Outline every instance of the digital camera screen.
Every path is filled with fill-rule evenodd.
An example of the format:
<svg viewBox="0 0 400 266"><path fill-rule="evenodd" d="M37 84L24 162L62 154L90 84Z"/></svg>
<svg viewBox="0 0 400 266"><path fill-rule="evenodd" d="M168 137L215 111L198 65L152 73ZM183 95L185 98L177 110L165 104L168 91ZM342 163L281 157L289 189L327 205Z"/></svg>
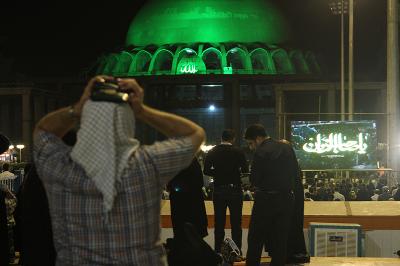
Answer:
<svg viewBox="0 0 400 266"><path fill-rule="evenodd" d="M322 169L377 169L377 146L376 125L376 121L291 121L291 140L300 166L303 170Z"/></svg>

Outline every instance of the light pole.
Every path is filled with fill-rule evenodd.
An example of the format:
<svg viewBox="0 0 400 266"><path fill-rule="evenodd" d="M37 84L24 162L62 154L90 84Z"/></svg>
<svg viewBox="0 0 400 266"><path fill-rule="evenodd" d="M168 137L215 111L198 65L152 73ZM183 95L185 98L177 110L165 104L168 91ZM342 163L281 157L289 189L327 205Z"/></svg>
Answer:
<svg viewBox="0 0 400 266"><path fill-rule="evenodd" d="M345 89L344 78L345 80L344 73L344 60L345 62L344 53L344 14L347 13L348 9L348 2L344 0L331 0L329 4L330 9L333 14L336 15L341 15L341 102L340 106L341 112L341 121L345 120Z"/></svg>
<svg viewBox="0 0 400 266"><path fill-rule="evenodd" d="M329 4L332 13L336 15L339 14L341 15L341 106L342 120L344 120L345 106L345 101L344 78L344 32L344 14L347 13L349 14L349 48L348 79L348 112L349 114L348 119L353 121L354 105L354 90L353 86L354 82L354 73L353 68L354 62L353 58L354 36L354 0L332 0Z"/></svg>
<svg viewBox="0 0 400 266"><path fill-rule="evenodd" d="M23 149L26 147L22 144L18 144L20 145L16 145L17 149L19 149L20 164L22 161L22 149Z"/></svg>
<svg viewBox="0 0 400 266"><path fill-rule="evenodd" d="M10 145L9 148L9 157L10 162L13 162L12 156L12 152L10 152L10 150L13 150L14 149L14 145Z"/></svg>
<svg viewBox="0 0 400 266"><path fill-rule="evenodd" d="M400 84L399 71L399 41L398 37L399 23L398 7L399 8L398 0L388 0L387 3L387 74L387 93L386 97L387 107L387 141L388 145L387 154L388 166L393 169L395 174L399 175L400 165L399 161L400 153L399 145L400 115L399 84Z"/></svg>
<svg viewBox="0 0 400 266"><path fill-rule="evenodd" d="M354 0L349 0L349 67L348 88L348 110L349 116L348 118L350 121L353 120L354 106L353 108L354 102L354 92L353 85L354 81L353 62L353 39L354 33L353 35L354 29Z"/></svg>

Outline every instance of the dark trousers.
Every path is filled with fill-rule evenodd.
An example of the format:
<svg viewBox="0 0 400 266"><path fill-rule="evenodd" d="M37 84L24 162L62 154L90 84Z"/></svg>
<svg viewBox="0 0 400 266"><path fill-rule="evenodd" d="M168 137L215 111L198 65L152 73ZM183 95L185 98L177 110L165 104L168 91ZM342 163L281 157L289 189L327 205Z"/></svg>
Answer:
<svg viewBox="0 0 400 266"><path fill-rule="evenodd" d="M246 263L247 266L259 266L263 246L266 241L270 244L269 249L272 255L271 266L281 266L285 265L288 233L290 229L290 222L293 213L294 199L293 193L277 193L275 194L263 192L256 192L255 201L253 206L248 236L248 247Z"/></svg>
<svg viewBox="0 0 400 266"><path fill-rule="evenodd" d="M171 217L173 228L174 238L180 238L185 236L184 229L185 223L191 223L197 231L197 232L203 239L207 234L207 216L203 196L201 189L184 192L186 191L178 192L171 191L170 195Z"/></svg>
<svg viewBox="0 0 400 266"><path fill-rule="evenodd" d="M9 247L8 236L7 217L5 199L5 194L1 189L0 192L0 265L9 265Z"/></svg>
<svg viewBox="0 0 400 266"><path fill-rule="evenodd" d="M181 238L167 239L167 257L169 266L201 266L205 265L210 266L215 266L219 265L221 259L207 243L203 239L198 233L197 229L193 225L189 223L185 223L184 228L185 233L185 237Z"/></svg>
<svg viewBox="0 0 400 266"><path fill-rule="evenodd" d="M215 220L214 230L215 238L215 251L220 253L221 249L221 245L224 239L225 235L226 209L229 208L230 216L230 222L231 226L232 238L241 251L242 237L242 229L241 225L242 217L243 197L241 187L215 187L213 195L214 214Z"/></svg>

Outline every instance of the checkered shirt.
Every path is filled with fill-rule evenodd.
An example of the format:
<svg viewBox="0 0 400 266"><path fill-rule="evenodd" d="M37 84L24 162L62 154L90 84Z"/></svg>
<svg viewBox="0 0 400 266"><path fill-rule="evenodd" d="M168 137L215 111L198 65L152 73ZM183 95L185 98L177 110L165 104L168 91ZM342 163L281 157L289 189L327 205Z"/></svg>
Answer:
<svg viewBox="0 0 400 266"><path fill-rule="evenodd" d="M120 182L116 184L117 193L113 207L106 220L104 214L102 195L96 188L92 180L87 177L83 169L69 157L71 148L67 146L58 138L52 134L40 130L34 140L34 159L38 173L45 186L48 197L53 230L53 237L57 254L57 265L129 265L148 266L166 265L164 251L160 242L160 200L164 184L181 170L189 165L195 152L191 140L187 138L170 139L147 146L141 146L131 157Z"/></svg>

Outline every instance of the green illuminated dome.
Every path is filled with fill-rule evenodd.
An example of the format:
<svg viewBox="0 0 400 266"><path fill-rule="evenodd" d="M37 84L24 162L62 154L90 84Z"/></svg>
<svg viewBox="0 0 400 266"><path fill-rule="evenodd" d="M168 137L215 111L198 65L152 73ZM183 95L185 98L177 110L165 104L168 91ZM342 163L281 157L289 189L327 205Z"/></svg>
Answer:
<svg viewBox="0 0 400 266"><path fill-rule="evenodd" d="M230 42L240 42L244 43L259 42L274 44L283 43L289 39L287 23L281 13L270 3L264 0L205 0L201 1L189 0L154 0L148 2L140 11L131 23L127 36L126 45L145 46L151 44L160 45L178 43L186 43L209 42L213 43Z"/></svg>
<svg viewBox="0 0 400 266"><path fill-rule="evenodd" d="M126 49L100 58L97 65L97 73L118 76L161 75L194 74L260 74L275 75L304 74L317 74L321 72L313 52L289 48L285 45L290 39L290 31L287 22L278 9L266 0L153 0L148 2L139 12L130 25L126 40Z"/></svg>

